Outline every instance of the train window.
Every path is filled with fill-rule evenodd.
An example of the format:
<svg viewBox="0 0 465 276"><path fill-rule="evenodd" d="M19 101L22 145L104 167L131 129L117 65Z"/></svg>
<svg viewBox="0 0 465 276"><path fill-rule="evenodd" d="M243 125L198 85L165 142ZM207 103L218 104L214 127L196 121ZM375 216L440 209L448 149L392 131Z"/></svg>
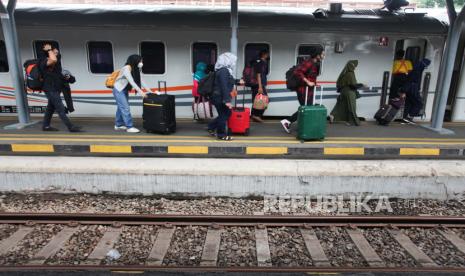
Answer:
<svg viewBox="0 0 465 276"><path fill-rule="evenodd" d="M140 53L143 58L144 67L142 69L143 74L165 74L165 45L160 42L140 42Z"/></svg>
<svg viewBox="0 0 465 276"><path fill-rule="evenodd" d="M49 40L37 40L35 41L34 42L34 53L36 58L44 57L43 56L44 54L42 50L44 45L46 44L50 44L52 47L53 48L60 49L59 44L57 41Z"/></svg>
<svg viewBox="0 0 465 276"><path fill-rule="evenodd" d="M324 47L320 45L316 44L312 45L301 45L298 47L298 51L297 55L296 62L297 65L302 63L305 60L311 57L311 54L318 50L320 51L325 49L324 48ZM322 74L321 73L321 63L318 69L318 75Z"/></svg>
<svg viewBox="0 0 465 276"><path fill-rule="evenodd" d="M300 45L298 49L297 59L296 60L296 64L299 64L310 57L312 53L318 50L322 50L324 48L320 45L316 45Z"/></svg>
<svg viewBox="0 0 465 276"><path fill-rule="evenodd" d="M192 49L192 72L195 72L195 68L197 64L197 63L202 62L206 63L208 67L210 65L211 66L215 64L217 59L218 48L216 44L214 43L210 43L198 42L193 44Z"/></svg>
<svg viewBox="0 0 465 276"><path fill-rule="evenodd" d="M406 51L405 58L405 59L410 60L413 64L417 63L420 59L421 52L421 48L419 46L416 46L412 47L408 47Z"/></svg>
<svg viewBox="0 0 465 276"><path fill-rule="evenodd" d="M246 64L249 63L254 60L258 60L260 52L264 50L268 51L270 54L270 45L265 43L248 43L250 44L246 44L244 54L244 61ZM270 56L271 58L271 53Z"/></svg>
<svg viewBox="0 0 465 276"><path fill-rule="evenodd" d="M113 54L112 44L110 42L94 41L88 43L88 48L89 68L92 73L97 74L107 74L112 73L114 69Z"/></svg>
<svg viewBox="0 0 465 276"><path fill-rule="evenodd" d="M7 57L6 46L4 41L0 41L0 72L2 73L9 72L9 66Z"/></svg>

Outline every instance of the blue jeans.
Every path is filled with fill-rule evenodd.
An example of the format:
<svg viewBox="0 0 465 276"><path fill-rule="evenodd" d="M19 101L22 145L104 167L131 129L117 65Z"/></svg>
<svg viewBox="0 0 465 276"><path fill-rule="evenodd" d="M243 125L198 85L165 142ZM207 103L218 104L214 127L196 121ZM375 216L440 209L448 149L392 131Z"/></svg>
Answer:
<svg viewBox="0 0 465 276"><path fill-rule="evenodd" d="M113 94L116 102L117 108L115 122L115 126L119 127L124 126L128 128L132 128L133 126L133 120L130 111L129 99L129 95L127 90L119 91L118 90L114 88L113 90Z"/></svg>
<svg viewBox="0 0 465 276"><path fill-rule="evenodd" d="M227 122L229 118L231 115L231 110L223 103L219 103L221 104L215 104L215 107L218 113L218 117L213 120L208 126L208 129L212 131L216 131L218 137L223 137L227 135L226 128Z"/></svg>

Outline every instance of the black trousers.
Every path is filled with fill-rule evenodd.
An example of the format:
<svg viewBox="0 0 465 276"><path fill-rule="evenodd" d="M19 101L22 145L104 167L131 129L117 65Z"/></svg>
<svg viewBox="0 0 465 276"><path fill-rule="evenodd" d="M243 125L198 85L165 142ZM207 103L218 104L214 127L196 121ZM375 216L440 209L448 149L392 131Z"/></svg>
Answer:
<svg viewBox="0 0 465 276"><path fill-rule="evenodd" d="M252 108L252 113L251 111L252 116L262 117L265 111L266 110L259 110ZM258 94L259 87L258 86L254 86L251 88L252 92L252 104L254 103L255 99L255 98ZM267 92L266 87L263 87L263 94L266 95L267 95Z"/></svg>
<svg viewBox="0 0 465 276"><path fill-rule="evenodd" d="M48 100L47 108L45 113L44 116L43 123L43 127L45 128L50 126L53 114L56 112L59 116L62 121L66 126L69 130L70 129L74 126L73 125L67 116L65 110L65 106L64 106L60 96L60 92L56 91L46 91L45 94Z"/></svg>
<svg viewBox="0 0 465 276"><path fill-rule="evenodd" d="M389 99L391 99L399 97L399 90L406 84L407 80L407 75L405 74L394 74L396 75L392 75L392 81L389 94Z"/></svg>
<svg viewBox="0 0 465 276"><path fill-rule="evenodd" d="M297 93L297 96L300 106L307 105L312 105L313 103L313 88L309 88L307 94L308 92L307 98L307 102L305 102L305 98L306 98L305 92L303 93L299 92L295 92ZM296 111L292 116L287 119L292 123L296 122L298 118L298 111Z"/></svg>

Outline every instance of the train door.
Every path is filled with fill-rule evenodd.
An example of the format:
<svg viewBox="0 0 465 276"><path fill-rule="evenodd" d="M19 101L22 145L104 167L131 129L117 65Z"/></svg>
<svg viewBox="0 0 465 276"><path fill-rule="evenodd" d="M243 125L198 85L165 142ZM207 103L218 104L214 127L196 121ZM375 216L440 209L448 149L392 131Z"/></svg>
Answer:
<svg viewBox="0 0 465 276"><path fill-rule="evenodd" d="M427 48L427 41L424 39L414 38L416 39L409 39L397 40L394 55L394 62L396 59L396 54L402 49L405 53L404 58L412 63L412 65L420 61L425 57ZM422 98L423 96L423 106L426 106L428 87L423 87ZM395 83L397 79L393 76L391 79L391 89L399 85ZM399 112L399 116L403 116L403 112ZM392 96L394 94L389 94ZM425 78L425 76L422 77ZM429 75L428 78L429 80Z"/></svg>
<svg viewBox="0 0 465 276"><path fill-rule="evenodd" d="M197 43L193 43L192 48L192 67L191 65L192 72L195 72L196 65L200 62L204 62L209 70L214 70L214 66L216 62L218 55L218 47L216 43L206 42L195 42Z"/></svg>

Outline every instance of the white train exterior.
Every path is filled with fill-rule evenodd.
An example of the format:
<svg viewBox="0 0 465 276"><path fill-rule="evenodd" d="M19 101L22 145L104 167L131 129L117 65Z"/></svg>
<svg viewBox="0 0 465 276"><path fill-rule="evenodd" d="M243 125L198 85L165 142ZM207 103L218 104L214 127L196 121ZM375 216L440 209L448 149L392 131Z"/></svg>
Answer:
<svg viewBox="0 0 465 276"><path fill-rule="evenodd" d="M63 68L70 70L78 80L72 87L76 111L72 116L103 117L114 117L115 105L111 92L104 84L108 73L91 73L89 61L89 44L96 42L111 42L114 70L122 67L129 54L140 53L141 42L162 42L164 49L164 72L157 74L143 74L144 79L155 89L159 80L167 81L169 92L177 96L177 118L192 118L191 104L192 100L191 93L193 58L193 46L197 43L212 43L216 45L218 54L229 51L230 43L229 10L214 8L145 7L121 8L103 6L46 6L42 7L20 6L16 12L21 56L23 60L34 58L34 42L49 40L58 42L62 57ZM327 52L318 80L324 91L324 104L330 109L334 106L337 96L335 82L340 72L348 60L359 59L359 66L356 72L358 80L371 88L363 93L357 104L359 116L371 119L379 106L384 72L391 70L396 47L405 49L414 48L418 58L428 57L433 62L425 73L432 74L426 101L426 120L430 120L440 62L447 33L447 25L433 18L419 14L391 14L370 10L346 11L342 14L330 14L325 18L316 18L312 13L291 11L247 9L239 12L239 46L238 75L243 71L246 46L252 43L268 44L271 54L269 80L271 102L266 116L287 116L297 109L296 93L285 90L285 72L296 63L303 45L322 45ZM0 73L0 106L11 106L15 104L9 73ZM138 118L142 113L140 96L131 95L132 114ZM46 102L43 94L29 94L29 106L45 106ZM465 120L465 114L460 114L454 120ZM145 63L149 62L146 56Z"/></svg>

